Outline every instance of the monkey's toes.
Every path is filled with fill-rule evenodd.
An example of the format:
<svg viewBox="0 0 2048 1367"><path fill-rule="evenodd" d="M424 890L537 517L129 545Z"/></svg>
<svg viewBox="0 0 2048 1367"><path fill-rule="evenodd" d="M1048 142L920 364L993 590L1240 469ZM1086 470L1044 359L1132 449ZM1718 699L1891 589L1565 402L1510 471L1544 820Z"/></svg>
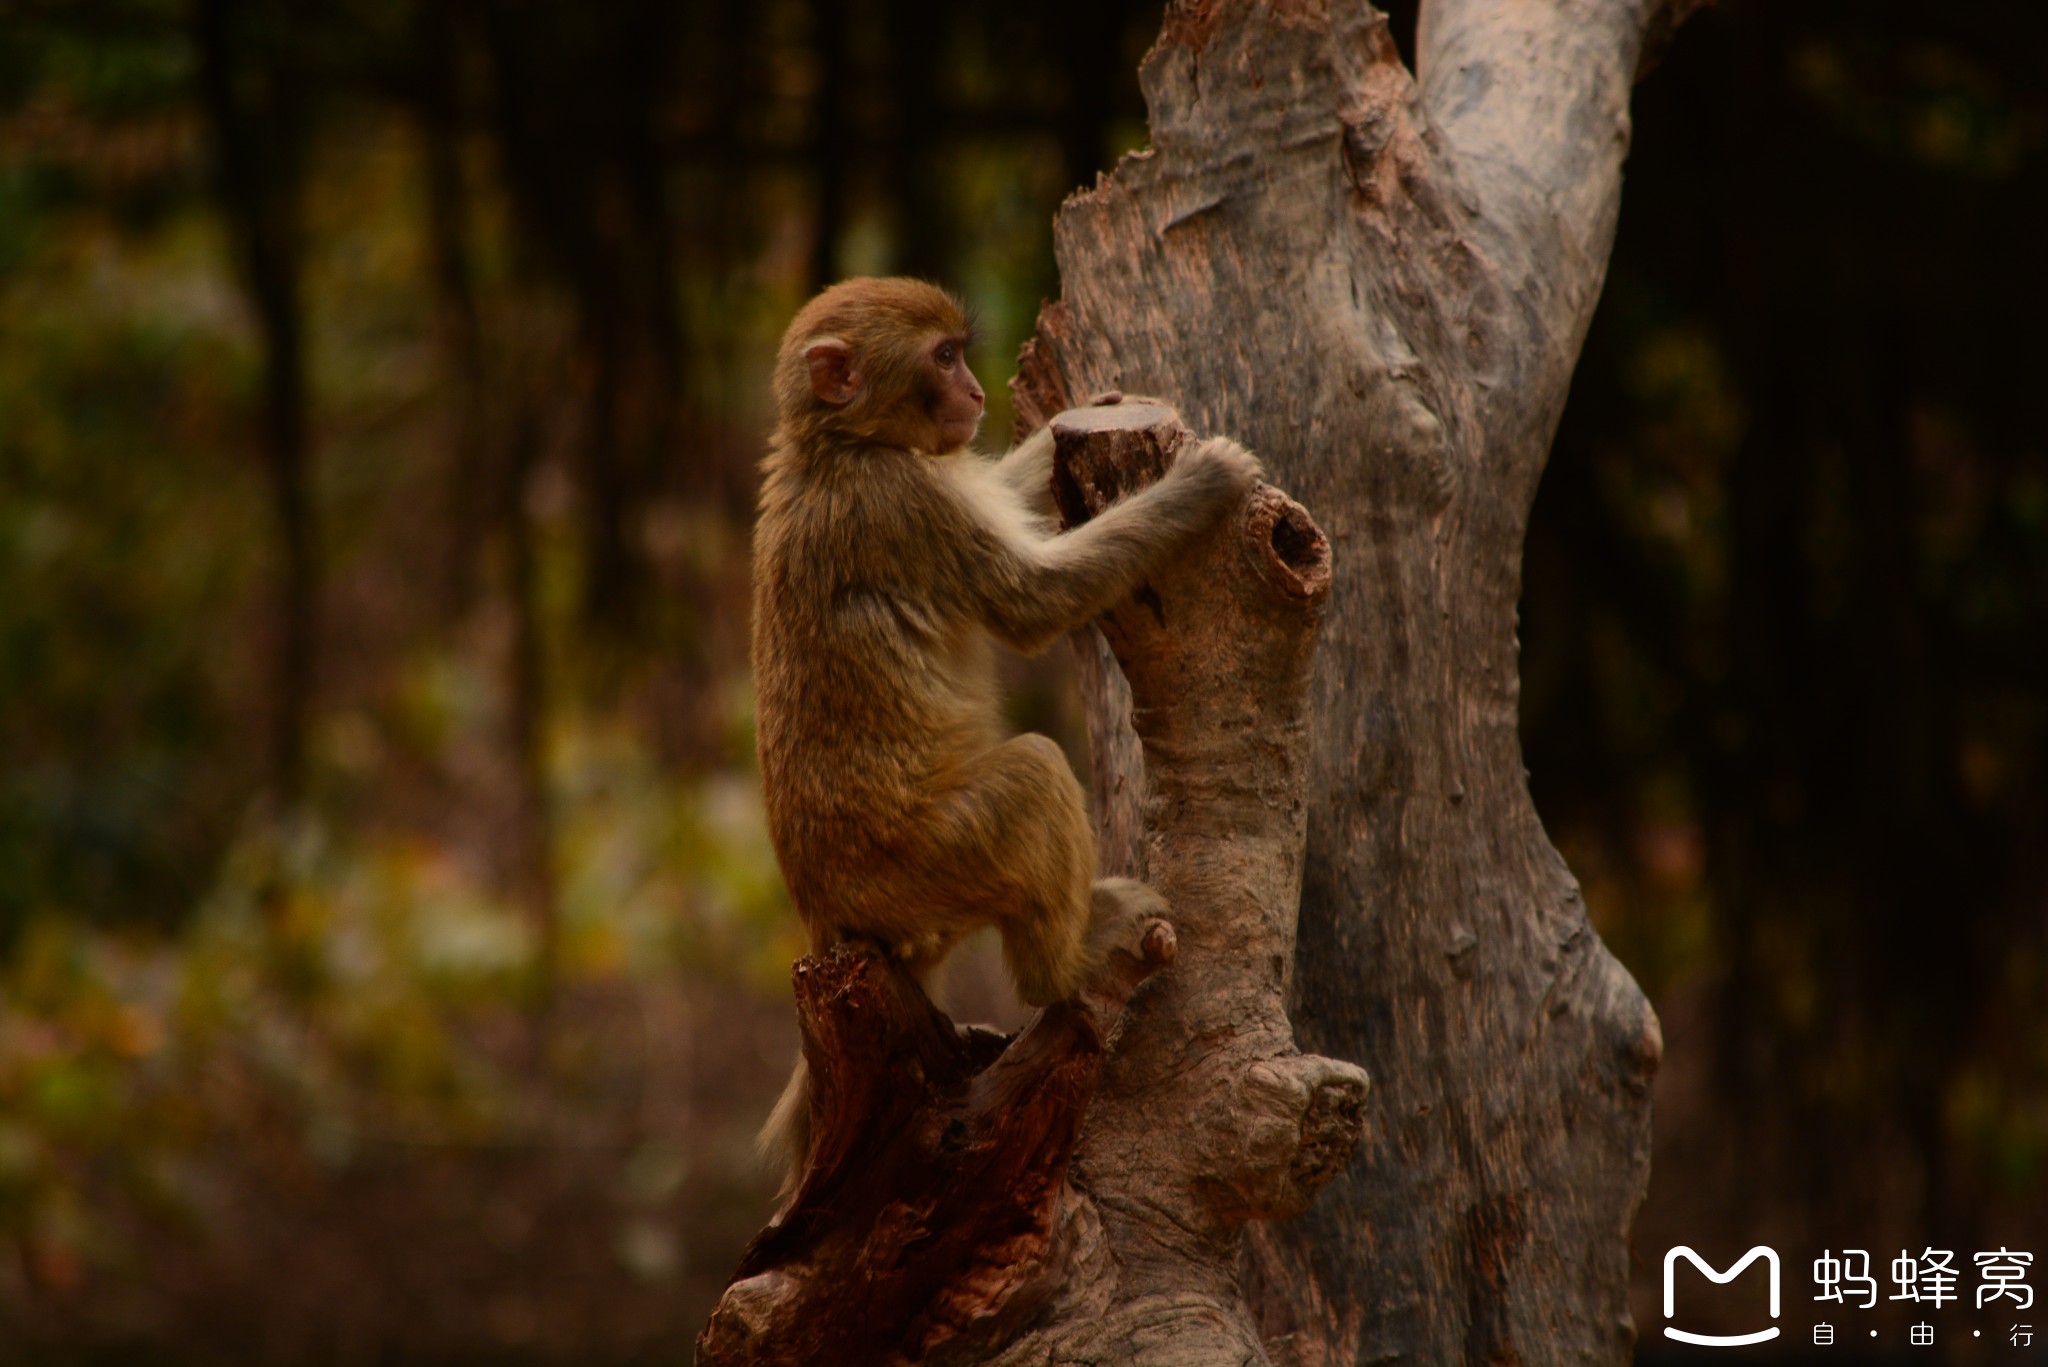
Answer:
<svg viewBox="0 0 2048 1367"><path fill-rule="evenodd" d="M1140 961L1156 969L1171 964L1177 956L1177 938L1173 926L1165 919L1152 919L1142 925L1138 954Z"/></svg>

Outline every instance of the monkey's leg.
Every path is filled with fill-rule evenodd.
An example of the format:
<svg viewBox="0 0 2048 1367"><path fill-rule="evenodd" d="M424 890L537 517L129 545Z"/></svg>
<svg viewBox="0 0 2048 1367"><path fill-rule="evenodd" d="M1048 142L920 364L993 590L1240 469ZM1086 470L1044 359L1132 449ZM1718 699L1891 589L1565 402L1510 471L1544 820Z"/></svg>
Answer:
<svg viewBox="0 0 2048 1367"><path fill-rule="evenodd" d="M1020 997L1030 1005L1044 1005L1071 995L1084 982L1089 962L1088 932L1095 846L1083 794L1061 750L1046 737L1030 733L997 746L955 770L933 802L929 832L934 841L927 892L937 903L997 926Z"/></svg>

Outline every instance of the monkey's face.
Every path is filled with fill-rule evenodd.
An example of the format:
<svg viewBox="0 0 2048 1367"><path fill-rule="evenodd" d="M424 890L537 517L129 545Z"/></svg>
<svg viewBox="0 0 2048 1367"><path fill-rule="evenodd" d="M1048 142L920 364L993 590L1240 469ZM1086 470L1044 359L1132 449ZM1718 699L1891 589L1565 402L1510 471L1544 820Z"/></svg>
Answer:
<svg viewBox="0 0 2048 1367"><path fill-rule="evenodd" d="M966 361L964 336L952 335L937 339L928 351L924 402L932 433L926 448L936 455L955 451L973 439L985 410L985 394Z"/></svg>
<svg viewBox="0 0 2048 1367"><path fill-rule="evenodd" d="M954 453L973 439L985 409L985 395L966 360L967 333L963 330L938 333L924 332L898 338L895 348L870 343L864 347L834 337L813 342L806 352L815 400L836 412L835 427L860 436L935 455Z"/></svg>
<svg viewBox="0 0 2048 1367"><path fill-rule="evenodd" d="M971 327L960 303L935 285L909 279L854 279L829 288L801 310L786 333L777 364L776 388L782 440L802 444L822 436L849 437L934 454L948 454L971 442L985 410L985 394L965 360Z"/></svg>

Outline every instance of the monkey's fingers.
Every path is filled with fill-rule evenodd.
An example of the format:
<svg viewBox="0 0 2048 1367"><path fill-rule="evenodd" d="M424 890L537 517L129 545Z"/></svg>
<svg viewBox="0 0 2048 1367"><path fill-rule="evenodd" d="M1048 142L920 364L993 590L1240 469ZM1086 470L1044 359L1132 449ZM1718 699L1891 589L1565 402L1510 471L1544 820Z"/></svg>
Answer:
<svg viewBox="0 0 2048 1367"><path fill-rule="evenodd" d="M1164 409L1178 417L1178 407L1171 401L1161 397L1124 392L1121 396L1121 402L1137 406L1148 406Z"/></svg>
<svg viewBox="0 0 2048 1367"><path fill-rule="evenodd" d="M1126 392L1119 389L1109 389L1094 394L1081 407L1103 407L1124 404L1161 408L1177 416L1177 409L1173 403L1163 398Z"/></svg>

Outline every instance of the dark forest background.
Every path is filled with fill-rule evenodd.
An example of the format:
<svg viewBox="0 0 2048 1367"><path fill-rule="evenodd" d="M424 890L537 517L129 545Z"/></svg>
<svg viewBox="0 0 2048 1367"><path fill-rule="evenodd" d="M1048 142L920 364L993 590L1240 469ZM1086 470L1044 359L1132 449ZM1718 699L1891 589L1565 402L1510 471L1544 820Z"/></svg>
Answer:
<svg viewBox="0 0 2048 1367"><path fill-rule="evenodd" d="M1156 2L833 0L0 0L0 1340L45 1361L678 1361L769 1198L749 1142L794 1050L785 973L800 944L759 820L745 659L747 540L771 346L804 296L840 274L904 270L950 282L979 310L992 442L1009 428L1001 382L1055 276L1048 225L1059 200L1146 138L1134 68L1158 25ZM2048 1249L2048 452L2042 433L2048 280L2048 10L2017 0L1727 0L1691 24L1640 95L1618 247L1529 537L1523 616L1525 750L1537 803L1607 939L1655 998L1667 1037L1652 1191L1637 1233L1641 1289L1671 1242L1724 1255L1773 1241L1797 1271L1825 1246ZM1081 743L1064 659L1016 666L1016 721ZM985 952L956 975L960 1010L1014 1020ZM1413 3L1391 16L1412 53Z"/></svg>

